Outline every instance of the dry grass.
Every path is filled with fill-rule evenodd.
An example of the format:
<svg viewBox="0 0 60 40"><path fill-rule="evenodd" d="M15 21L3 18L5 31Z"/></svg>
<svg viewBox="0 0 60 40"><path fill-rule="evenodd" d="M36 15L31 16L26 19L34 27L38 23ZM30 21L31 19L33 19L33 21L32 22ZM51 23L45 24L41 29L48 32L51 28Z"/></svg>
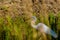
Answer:
<svg viewBox="0 0 60 40"><path fill-rule="evenodd" d="M59 35L59 32L58 32L60 29L60 12L59 14L60 6L60 2L50 1L45 1L47 0L43 1L45 0L38 1L40 0L33 1L35 0L23 0L25 1L21 0L0 0L0 40L43 40L42 35L40 38L40 35L37 30L32 28L30 24L31 20L31 16L33 16L33 15L37 17L38 20L37 20L36 24L40 22L44 23L50 27L58 33ZM48 34L47 36L49 36L48 39L52 39L51 38ZM57 32L56 29L55 28L57 28ZM59 0L57 0L57 1L58 1ZM48 2L48 3L47 4L47 2ZM50 4L51 3L53 4ZM53 27L54 28L52 28L52 27Z"/></svg>

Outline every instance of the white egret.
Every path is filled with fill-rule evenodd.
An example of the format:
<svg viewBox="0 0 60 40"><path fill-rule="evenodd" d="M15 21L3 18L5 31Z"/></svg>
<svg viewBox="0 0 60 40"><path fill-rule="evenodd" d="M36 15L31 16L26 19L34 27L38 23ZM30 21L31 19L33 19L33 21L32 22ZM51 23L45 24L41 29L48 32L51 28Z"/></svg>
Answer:
<svg viewBox="0 0 60 40"><path fill-rule="evenodd" d="M39 31L43 33L49 34L55 38L59 37L57 35L57 34L46 25L42 23L37 23L39 24L35 25L36 20L37 20L35 16L32 16L31 26Z"/></svg>

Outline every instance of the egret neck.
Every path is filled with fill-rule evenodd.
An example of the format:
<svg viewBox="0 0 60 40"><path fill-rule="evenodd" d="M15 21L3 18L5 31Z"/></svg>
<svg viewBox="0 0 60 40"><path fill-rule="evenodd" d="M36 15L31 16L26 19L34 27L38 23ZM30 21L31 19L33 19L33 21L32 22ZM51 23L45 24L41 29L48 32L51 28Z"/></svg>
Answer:
<svg viewBox="0 0 60 40"><path fill-rule="evenodd" d="M37 29L37 26L35 25L35 21L31 21L31 26L36 29Z"/></svg>

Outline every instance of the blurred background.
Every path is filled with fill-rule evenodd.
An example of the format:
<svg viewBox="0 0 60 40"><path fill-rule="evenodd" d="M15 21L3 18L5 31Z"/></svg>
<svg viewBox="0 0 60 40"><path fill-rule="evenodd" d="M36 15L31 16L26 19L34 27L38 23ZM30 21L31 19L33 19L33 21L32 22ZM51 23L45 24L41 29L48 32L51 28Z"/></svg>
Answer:
<svg viewBox="0 0 60 40"><path fill-rule="evenodd" d="M46 35L47 39L48 40L60 40L60 0L0 0L0 40L44 40L43 37L40 32L35 29L31 27L31 18L32 16L36 16L37 18L36 24L41 23L39 22L46 24L48 26L58 34L58 38L54 38L50 35Z"/></svg>

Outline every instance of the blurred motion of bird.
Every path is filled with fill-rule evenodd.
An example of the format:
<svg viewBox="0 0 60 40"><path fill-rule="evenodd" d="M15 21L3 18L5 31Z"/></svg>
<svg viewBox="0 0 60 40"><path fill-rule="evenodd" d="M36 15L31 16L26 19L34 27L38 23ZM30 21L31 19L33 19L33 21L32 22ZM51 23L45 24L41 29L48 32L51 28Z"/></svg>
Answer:
<svg viewBox="0 0 60 40"><path fill-rule="evenodd" d="M59 37L57 35L57 34L46 25L42 23L38 23L36 26L35 23L37 19L35 16L32 16L31 26L36 29L42 33L49 34L55 38Z"/></svg>

